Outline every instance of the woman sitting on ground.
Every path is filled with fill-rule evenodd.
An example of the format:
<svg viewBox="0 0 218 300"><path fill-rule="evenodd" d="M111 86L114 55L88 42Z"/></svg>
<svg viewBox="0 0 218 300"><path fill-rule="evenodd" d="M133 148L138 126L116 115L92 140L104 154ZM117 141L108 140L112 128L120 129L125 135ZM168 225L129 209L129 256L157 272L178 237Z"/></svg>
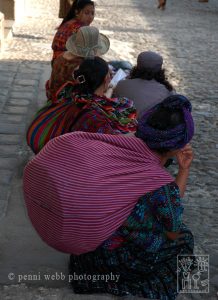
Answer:
<svg viewBox="0 0 218 300"><path fill-rule="evenodd" d="M98 134L82 132L71 133L52 140L27 166L24 173L24 193L30 219L40 236L51 246L63 252L72 253L70 260L70 272L79 276L81 280L71 280L75 293L111 293L119 296L134 295L152 299L175 299L177 294L177 255L193 255L193 237L190 231L182 222L183 208L181 199L184 195L190 167L193 157L193 151L189 143L194 133L194 126L191 114L191 104L186 98L180 95L176 95L168 98L147 112L140 120L135 136ZM179 169L175 180L164 168L167 159L176 156ZM114 275L108 281L87 279L84 274L91 276Z"/></svg>
<svg viewBox="0 0 218 300"><path fill-rule="evenodd" d="M62 53L66 50L65 46L68 39L73 33L77 32L80 27L83 26L89 26L92 22L94 20L95 8L94 2L89 0L75 0L69 12L60 25L54 37L52 44L53 53L52 62L52 66L53 64L55 59Z"/></svg>
<svg viewBox="0 0 218 300"><path fill-rule="evenodd" d="M137 60L137 64L132 70L128 79L123 80L119 81L114 91L114 96L124 96L132 99L137 110L139 117L146 111L155 105L159 103L169 96L173 94L173 89L171 85L166 78L165 71L162 67L163 62L163 58L157 53L149 51L139 53Z"/></svg>
<svg viewBox="0 0 218 300"><path fill-rule="evenodd" d="M76 68L81 64L84 58L88 58L96 56L100 56L104 54L109 50L110 44L109 39L105 35L101 34L97 28L92 26L82 26L77 32L72 34L68 39L66 45L67 50L58 56L54 61L50 79L46 84L46 94L49 101L50 99L53 103L57 102L57 95L59 90L66 82L70 81L74 82L73 77L73 73Z"/></svg>
<svg viewBox="0 0 218 300"><path fill-rule="evenodd" d="M85 131L101 133L119 134L124 133L135 132L137 123L136 118L136 111L132 101L124 97L116 98L107 98L104 94L107 90L111 79L108 65L101 57L92 57L94 58L84 60L79 69L74 71L74 78L77 84L66 84L60 92L57 104L50 102L37 113L27 132L27 144L30 146L34 153L38 153L44 146L47 142L53 138L66 133L74 131Z"/></svg>

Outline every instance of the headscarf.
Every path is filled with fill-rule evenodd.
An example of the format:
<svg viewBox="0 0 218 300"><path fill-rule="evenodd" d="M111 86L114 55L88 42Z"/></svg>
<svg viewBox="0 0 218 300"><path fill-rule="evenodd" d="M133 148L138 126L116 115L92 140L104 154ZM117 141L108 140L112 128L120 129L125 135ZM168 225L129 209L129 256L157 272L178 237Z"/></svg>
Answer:
<svg viewBox="0 0 218 300"><path fill-rule="evenodd" d="M158 104L145 113L139 121L138 126L136 133L136 136L140 138L147 144L149 148L154 149L162 149L171 150L180 149L186 145L192 138L194 134L194 124L193 119L191 113L192 107L190 101L185 97L181 95L173 95L168 97L162 102ZM171 129L163 130L152 128L148 123L149 118L157 111L162 108L166 108L173 111L176 110L180 110L183 112L184 122Z"/></svg>

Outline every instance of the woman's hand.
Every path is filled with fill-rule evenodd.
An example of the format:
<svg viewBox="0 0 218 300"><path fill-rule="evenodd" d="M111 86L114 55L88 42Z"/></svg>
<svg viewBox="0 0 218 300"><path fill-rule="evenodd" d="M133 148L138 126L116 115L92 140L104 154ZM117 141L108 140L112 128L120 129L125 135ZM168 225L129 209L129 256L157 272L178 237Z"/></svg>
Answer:
<svg viewBox="0 0 218 300"><path fill-rule="evenodd" d="M186 146L179 151L176 155L177 160L179 165L179 169L184 170L189 170L190 167L193 160L194 154L193 155L193 150L190 144L187 144Z"/></svg>
<svg viewBox="0 0 218 300"><path fill-rule="evenodd" d="M175 180L179 188L180 192L180 196L183 197L185 192L186 187L187 179L189 175L189 171L193 158L193 152L192 148L190 144L187 144L184 148L177 152L176 156L179 166L179 170L177 175L176 180Z"/></svg>
<svg viewBox="0 0 218 300"><path fill-rule="evenodd" d="M104 94L107 98L111 98L113 93L113 88L108 88L106 92Z"/></svg>

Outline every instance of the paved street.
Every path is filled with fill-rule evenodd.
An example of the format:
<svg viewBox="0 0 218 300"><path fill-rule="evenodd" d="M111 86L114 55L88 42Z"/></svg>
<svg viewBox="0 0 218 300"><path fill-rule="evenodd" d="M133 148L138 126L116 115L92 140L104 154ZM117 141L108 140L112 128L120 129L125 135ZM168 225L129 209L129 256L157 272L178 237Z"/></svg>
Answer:
<svg viewBox="0 0 218 300"><path fill-rule="evenodd" d="M218 177L218 146L217 131L218 95L218 0L211 0L207 3L200 3L196 0L168 0L165 11L156 10L156 0L97 0L95 20L93 24L109 37L111 42L111 48L105 59L124 59L134 63L138 53L145 50L153 50L161 53L164 57L165 67L176 90L190 99L193 105L193 114L196 126L196 132L193 142L195 157L184 202L185 210L184 222L191 228L195 238L195 254L210 255L210 294L189 294L179 295L178 300L197 299L218 300L218 193L217 189ZM32 155L25 143L25 132L33 114L46 101L44 84L50 73L51 43L56 27L60 21L57 17L58 13L58 0L28 0L26 15L15 27L13 39L7 43L4 53L0 57L0 200L0 299L29 299L100 300L118 299L108 295L89 296L73 295L68 285L67 270L68 255L60 253L50 248L42 242L33 229L28 219L22 195L22 177L23 167ZM62 280L57 277L46 279L45 274L54 275L62 273L66 277ZM30 275L27 279L24 274Z"/></svg>

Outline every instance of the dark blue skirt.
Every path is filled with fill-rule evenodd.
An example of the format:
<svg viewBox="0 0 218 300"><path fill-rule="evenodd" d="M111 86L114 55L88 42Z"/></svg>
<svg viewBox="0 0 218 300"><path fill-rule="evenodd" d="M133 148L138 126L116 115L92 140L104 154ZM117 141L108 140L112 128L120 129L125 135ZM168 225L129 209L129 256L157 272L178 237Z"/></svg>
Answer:
<svg viewBox="0 0 218 300"><path fill-rule="evenodd" d="M133 295L150 299L173 300L177 297L178 284L180 285L181 278L177 278L177 255L192 255L194 244L192 233L183 227L184 236L176 241L166 243L164 247L159 251L155 253L146 252L132 244L112 250L108 250L101 247L94 251L77 256L71 254L70 261L70 272L72 279L71 283L75 293L89 294L94 293L110 293L118 296ZM109 280L105 279L110 276ZM79 279L78 275L82 275ZM86 279L84 278L86 273Z"/></svg>

